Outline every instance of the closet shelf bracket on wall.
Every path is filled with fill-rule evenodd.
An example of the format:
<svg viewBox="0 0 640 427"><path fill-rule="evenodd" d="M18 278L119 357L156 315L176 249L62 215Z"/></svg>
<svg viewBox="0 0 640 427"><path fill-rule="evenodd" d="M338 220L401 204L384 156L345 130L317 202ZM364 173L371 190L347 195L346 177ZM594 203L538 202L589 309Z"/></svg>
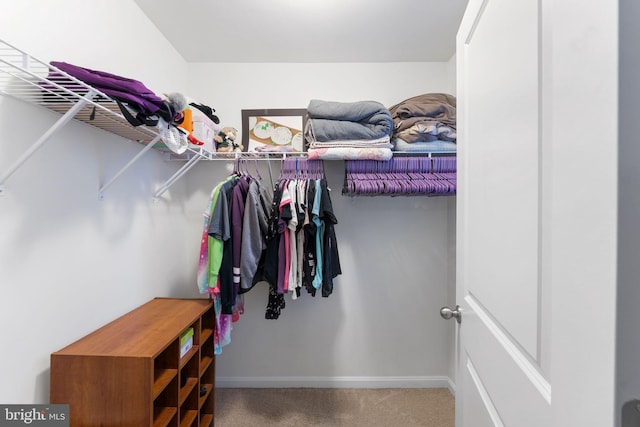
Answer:
<svg viewBox="0 0 640 427"><path fill-rule="evenodd" d="M132 127L121 113L118 105L105 94L81 81L5 42L0 39L0 94L44 107L63 115L55 123L0 176L0 196L4 195L6 181L50 139L53 134L73 118L84 123L146 146L116 173L102 185L98 192L99 199L103 199L104 193L116 180L151 148L166 153L171 151L163 144L159 144L160 138L156 128L144 126ZM162 194L198 161L193 159L207 158L211 154L201 150L188 149L184 154L171 156L175 159L188 160L180 169L161 186L154 196L155 199ZM57 74L55 81L49 77L53 74ZM59 80L59 76L64 76L64 84Z"/></svg>
<svg viewBox="0 0 640 427"><path fill-rule="evenodd" d="M181 168L171 177L158 189L154 195L154 199L158 199L164 192L168 190L169 187L179 179L200 160L204 157L198 154L189 159L185 165Z"/></svg>
<svg viewBox="0 0 640 427"><path fill-rule="evenodd" d="M99 189L99 199L104 199L104 193L108 187L112 185L123 173L150 149L152 148L155 143L160 139L159 135L157 135L139 152L126 164L109 180Z"/></svg>
<svg viewBox="0 0 640 427"><path fill-rule="evenodd" d="M89 91L86 95L79 100L76 104L65 113L32 145L0 176L0 195L4 195L4 185L7 179L21 167L26 161L30 159L33 154L46 143L53 134L75 116L76 113L86 106L91 98L96 95L96 91Z"/></svg>

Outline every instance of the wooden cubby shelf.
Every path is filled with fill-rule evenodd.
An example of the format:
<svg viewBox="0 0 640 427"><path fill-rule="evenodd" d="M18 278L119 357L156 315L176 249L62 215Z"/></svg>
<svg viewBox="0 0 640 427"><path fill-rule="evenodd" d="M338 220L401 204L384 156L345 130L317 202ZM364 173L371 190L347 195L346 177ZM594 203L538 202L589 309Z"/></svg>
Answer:
<svg viewBox="0 0 640 427"><path fill-rule="evenodd" d="M204 299L186 299L156 298L51 355L51 383L50 402L56 404L70 404L70 426L98 425L102 426L203 427L214 425L215 386L215 360L213 344L213 331L215 315L212 303ZM193 329L193 346L180 357L180 336L191 328ZM201 389L207 389L201 397Z"/></svg>

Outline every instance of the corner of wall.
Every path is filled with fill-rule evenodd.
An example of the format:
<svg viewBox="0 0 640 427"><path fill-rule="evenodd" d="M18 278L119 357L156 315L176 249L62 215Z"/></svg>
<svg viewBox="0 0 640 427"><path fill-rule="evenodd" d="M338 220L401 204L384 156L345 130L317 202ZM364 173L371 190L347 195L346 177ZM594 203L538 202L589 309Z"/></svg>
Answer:
<svg viewBox="0 0 640 427"><path fill-rule="evenodd" d="M456 78L456 64L457 66L456 57L456 52L451 57L446 63L447 71L447 75L450 80L448 81L449 87L449 93L456 95L457 91Z"/></svg>

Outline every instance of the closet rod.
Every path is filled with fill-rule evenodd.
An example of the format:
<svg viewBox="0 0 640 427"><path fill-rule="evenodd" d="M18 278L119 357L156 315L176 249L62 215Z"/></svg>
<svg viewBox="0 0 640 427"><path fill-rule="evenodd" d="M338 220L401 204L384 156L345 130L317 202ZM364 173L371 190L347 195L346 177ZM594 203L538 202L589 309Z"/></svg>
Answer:
<svg viewBox="0 0 640 427"><path fill-rule="evenodd" d="M443 151L425 152L403 151L393 151L393 157L426 157L430 158L437 157L456 157L458 152L454 151Z"/></svg>
<svg viewBox="0 0 640 427"><path fill-rule="evenodd" d="M308 157L308 153L304 152L291 152L287 153L267 152L260 153L258 152L235 152L231 153L225 152L224 153L218 152L207 152L203 150L195 151L197 150L190 150L193 152L201 156L203 160L214 161L214 160L229 161L233 161L237 159L258 160L286 159L287 157L306 158ZM184 158L177 158L170 154L168 160L184 160Z"/></svg>
<svg viewBox="0 0 640 427"><path fill-rule="evenodd" d="M306 152L236 152L232 153L226 152L207 152L203 150L197 150L189 149L194 153L198 154L208 161L232 161L236 159L259 160L263 160L284 159L292 157L299 158L308 158L309 154ZM393 151L393 157L427 157L431 158L436 157L456 157L457 153L453 151L449 152L422 152L400 151ZM167 160L185 160L184 157L175 157L170 152ZM345 161L350 159L341 159Z"/></svg>
<svg viewBox="0 0 640 427"><path fill-rule="evenodd" d="M233 161L237 159L256 160L265 160L269 161L273 159L280 159L285 160L287 157L292 158L306 158L308 154L303 152L283 153L265 153L245 152L223 153L219 154L213 153L206 153L202 151L195 151L195 156L191 157L185 165L184 165L157 190L153 197L155 201L199 161L204 159L209 160L216 160ZM271 169L269 170L271 181L272 177Z"/></svg>

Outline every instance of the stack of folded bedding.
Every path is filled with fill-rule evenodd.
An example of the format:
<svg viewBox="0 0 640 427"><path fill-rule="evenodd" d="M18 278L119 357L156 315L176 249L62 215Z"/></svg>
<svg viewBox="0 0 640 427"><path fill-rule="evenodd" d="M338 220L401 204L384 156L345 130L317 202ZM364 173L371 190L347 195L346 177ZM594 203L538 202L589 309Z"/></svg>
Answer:
<svg viewBox="0 0 640 427"><path fill-rule="evenodd" d="M401 151L414 153L425 152L437 153L442 152L456 152L456 98L452 95L440 93L430 93L407 99L389 108L393 121L393 129L391 141L395 152Z"/></svg>
<svg viewBox="0 0 640 427"><path fill-rule="evenodd" d="M393 123L389 110L381 104L375 101L362 101L349 103L317 100L311 100L307 109L308 118L305 128L305 140L308 145L308 154L310 159L386 160L392 157L392 145L390 139Z"/></svg>

